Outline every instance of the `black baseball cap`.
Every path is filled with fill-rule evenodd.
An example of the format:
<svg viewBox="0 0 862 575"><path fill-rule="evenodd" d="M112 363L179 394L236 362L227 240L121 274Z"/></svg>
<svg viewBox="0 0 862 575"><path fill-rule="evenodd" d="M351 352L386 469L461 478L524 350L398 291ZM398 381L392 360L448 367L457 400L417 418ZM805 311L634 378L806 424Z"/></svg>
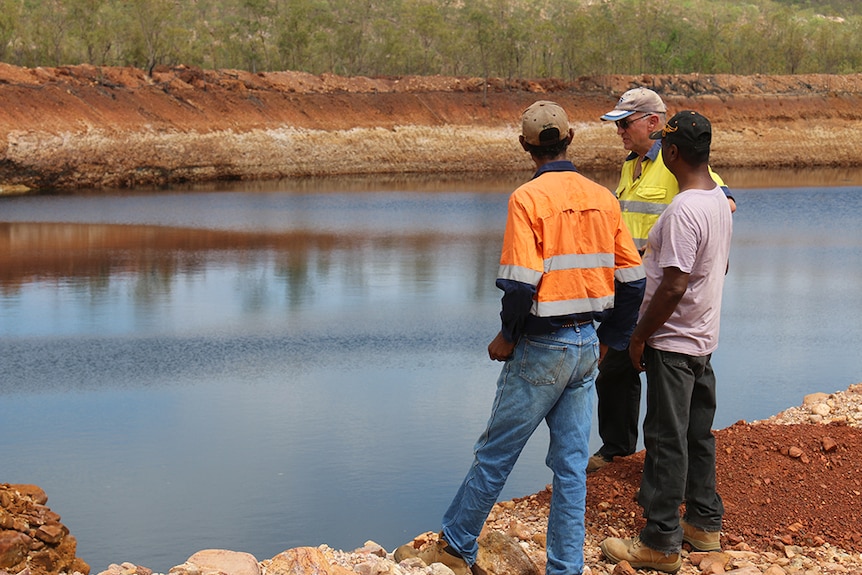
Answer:
<svg viewBox="0 0 862 575"><path fill-rule="evenodd" d="M668 120L663 129L650 133L650 138L655 140L659 139L668 144L675 144L681 148L686 148L698 151L709 150L711 143L711 123L706 117L694 111L686 110L678 113Z"/></svg>

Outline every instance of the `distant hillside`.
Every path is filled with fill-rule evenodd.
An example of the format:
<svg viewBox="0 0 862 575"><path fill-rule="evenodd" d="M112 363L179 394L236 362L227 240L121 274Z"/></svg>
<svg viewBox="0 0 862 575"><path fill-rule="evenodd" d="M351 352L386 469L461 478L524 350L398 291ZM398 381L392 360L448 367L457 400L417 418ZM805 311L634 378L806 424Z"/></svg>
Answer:
<svg viewBox="0 0 862 575"><path fill-rule="evenodd" d="M516 78L558 78L568 81L599 74L685 73L778 74L823 73L838 74L862 72L862 4L856 0L665 0L471 0L458 3L440 0L199 0L191 3L172 0L80 0L61 2L0 0L0 61L28 68L77 64L136 67L150 73L157 66L184 65L209 69L242 69L253 73L288 70L349 76L436 75Z"/></svg>

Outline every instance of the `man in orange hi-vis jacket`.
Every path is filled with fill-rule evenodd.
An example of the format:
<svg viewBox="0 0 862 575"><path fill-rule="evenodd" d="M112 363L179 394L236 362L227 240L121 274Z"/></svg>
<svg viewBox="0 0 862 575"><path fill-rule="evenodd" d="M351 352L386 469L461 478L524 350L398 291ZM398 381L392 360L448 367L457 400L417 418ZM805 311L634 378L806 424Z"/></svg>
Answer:
<svg viewBox="0 0 862 575"><path fill-rule="evenodd" d="M439 539L429 544L408 543L395 551L397 561L417 556L428 564L440 561L459 575L484 571L476 564L479 534L525 444L543 420L551 431L547 462L554 475L547 534L547 575L578 575L582 573L587 459L600 340L625 347L636 318L646 281L639 254L621 218L619 203L610 191L581 175L565 155L574 135L563 109L553 102L537 101L523 112L520 143L537 166L534 177L511 194L497 284L502 291L501 330L488 347L489 358L504 362L490 418L474 449L475 460L443 519Z"/></svg>

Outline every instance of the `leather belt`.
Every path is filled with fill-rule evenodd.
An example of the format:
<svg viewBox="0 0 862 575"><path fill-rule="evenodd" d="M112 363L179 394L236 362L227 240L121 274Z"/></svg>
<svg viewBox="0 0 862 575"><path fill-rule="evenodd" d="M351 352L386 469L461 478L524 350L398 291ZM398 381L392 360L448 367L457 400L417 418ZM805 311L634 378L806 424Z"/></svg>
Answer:
<svg viewBox="0 0 862 575"><path fill-rule="evenodd" d="M577 322L573 321L567 322L561 325L561 327L566 328L576 327L580 327L594 323L590 320L586 320L584 321L579 321Z"/></svg>

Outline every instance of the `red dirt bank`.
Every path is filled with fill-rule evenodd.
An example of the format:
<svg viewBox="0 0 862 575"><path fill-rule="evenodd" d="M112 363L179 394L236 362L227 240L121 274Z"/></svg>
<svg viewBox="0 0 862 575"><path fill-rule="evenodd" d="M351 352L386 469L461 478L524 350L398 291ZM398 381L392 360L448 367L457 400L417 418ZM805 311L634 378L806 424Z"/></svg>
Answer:
<svg viewBox="0 0 862 575"><path fill-rule="evenodd" d="M694 107L712 119L716 130L712 164L720 167L857 166L862 163L857 135L862 125L862 75L834 76L606 76L581 78L574 82L489 80L487 90L482 79L437 77L351 78L290 72L252 73L228 70L208 71L183 67L156 70L151 79L138 69L83 66L25 69L0 63L0 190L7 192L28 188L120 187L218 179L255 179L347 174L529 170L528 160L517 147L515 122L521 110L536 99L555 99L567 109L578 139L569 154L578 166L592 170L617 169L622 153L614 129L598 120L624 90L636 85L650 86L664 96L672 111Z"/></svg>

